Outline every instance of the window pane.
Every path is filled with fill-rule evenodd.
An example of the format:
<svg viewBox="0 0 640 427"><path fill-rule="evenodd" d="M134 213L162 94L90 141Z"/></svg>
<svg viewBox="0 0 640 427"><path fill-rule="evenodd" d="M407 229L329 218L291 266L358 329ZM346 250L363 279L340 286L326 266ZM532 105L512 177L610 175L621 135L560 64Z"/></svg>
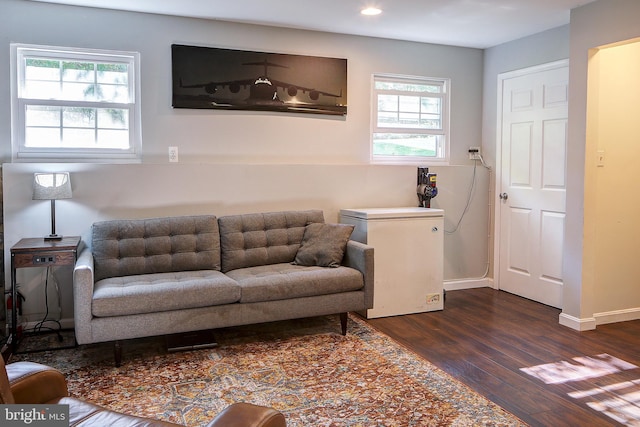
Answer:
<svg viewBox="0 0 640 427"><path fill-rule="evenodd" d="M75 128L95 128L96 110L92 108L63 108L63 127L68 128L74 127Z"/></svg>
<svg viewBox="0 0 640 427"><path fill-rule="evenodd" d="M129 122L128 111L123 109L98 109L98 127L102 129L129 129Z"/></svg>
<svg viewBox="0 0 640 427"><path fill-rule="evenodd" d="M394 123L398 123L398 114L394 112L395 113L384 113L382 112L378 114L378 127L392 127Z"/></svg>
<svg viewBox="0 0 640 427"><path fill-rule="evenodd" d="M117 84L124 85L128 85L128 66L124 64L98 64L97 81L99 83Z"/></svg>
<svg viewBox="0 0 640 427"><path fill-rule="evenodd" d="M440 139L440 135L423 135L401 134L379 133L374 133L373 138L373 154L377 156L403 156L436 157L438 153L438 143Z"/></svg>
<svg viewBox="0 0 640 427"><path fill-rule="evenodd" d="M60 147L60 128L49 128L27 127L25 130L25 147L34 148L49 148Z"/></svg>
<svg viewBox="0 0 640 427"><path fill-rule="evenodd" d="M128 149L129 145L129 135L128 130L98 130L98 143L101 147L105 148L116 149Z"/></svg>
<svg viewBox="0 0 640 427"><path fill-rule="evenodd" d="M25 80L37 80L60 81L60 71L61 65L60 61L45 59L29 58L25 60Z"/></svg>
<svg viewBox="0 0 640 427"><path fill-rule="evenodd" d="M420 126L420 120L419 122L420 115L417 113L405 113L403 112L399 114L399 127L417 128L421 127Z"/></svg>
<svg viewBox="0 0 640 427"><path fill-rule="evenodd" d="M77 83L73 82L63 82L62 87L62 93L61 98L66 100L89 101L93 101L97 99L95 95L95 85L91 83L85 83L81 82Z"/></svg>
<svg viewBox="0 0 640 427"><path fill-rule="evenodd" d="M420 98L413 96L399 96L399 110L407 112L420 112Z"/></svg>
<svg viewBox="0 0 640 427"><path fill-rule="evenodd" d="M129 101L129 97L128 86L117 85L113 85L101 84L102 85L97 85L96 90L97 96L100 100L109 102L128 103Z"/></svg>
<svg viewBox="0 0 640 427"><path fill-rule="evenodd" d="M93 83L95 74L94 69L94 63L67 62L63 62L63 80L73 82L82 82Z"/></svg>
<svg viewBox="0 0 640 427"><path fill-rule="evenodd" d="M95 131L93 128L89 129L65 128L63 131L63 138L61 142L63 147L68 148L97 148Z"/></svg>
<svg viewBox="0 0 640 427"><path fill-rule="evenodd" d="M425 114L421 115L420 122L420 128L425 129L432 129L437 130L442 129L442 124L440 116L434 115Z"/></svg>
<svg viewBox="0 0 640 427"><path fill-rule="evenodd" d="M62 108L55 106L27 106L25 117L27 127L59 127L61 118L60 113Z"/></svg>
<svg viewBox="0 0 640 427"><path fill-rule="evenodd" d="M398 96L394 95L386 95L382 94L378 96L378 110L381 111L394 111L394 112L398 110Z"/></svg>
<svg viewBox="0 0 640 427"><path fill-rule="evenodd" d="M40 99L57 99L60 97L61 89L60 82L58 81L53 82L45 81L40 81L32 80L34 81L25 82L24 91L21 95L25 98Z"/></svg>
<svg viewBox="0 0 640 427"><path fill-rule="evenodd" d="M441 106L442 102L440 98L426 97L421 97L421 109L423 112L437 114L441 114Z"/></svg>

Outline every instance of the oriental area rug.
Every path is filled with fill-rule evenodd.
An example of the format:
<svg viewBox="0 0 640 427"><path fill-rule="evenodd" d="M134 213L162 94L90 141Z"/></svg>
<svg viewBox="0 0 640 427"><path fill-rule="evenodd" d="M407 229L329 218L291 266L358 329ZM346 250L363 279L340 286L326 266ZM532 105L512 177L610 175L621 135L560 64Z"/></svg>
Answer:
<svg viewBox="0 0 640 427"><path fill-rule="evenodd" d="M338 316L331 316L215 330L217 346L213 348L168 353L163 337L127 341L123 345L122 367L114 367L112 343L77 346L77 348L16 355L10 361L25 360L47 364L61 370L67 378L70 394L117 411L193 426L205 425L229 404L241 401L273 407L284 413L289 427L325 426L340 427L388 426L400 427L419 426L526 426L522 421L370 326L359 317L350 315L347 336L341 336Z"/></svg>

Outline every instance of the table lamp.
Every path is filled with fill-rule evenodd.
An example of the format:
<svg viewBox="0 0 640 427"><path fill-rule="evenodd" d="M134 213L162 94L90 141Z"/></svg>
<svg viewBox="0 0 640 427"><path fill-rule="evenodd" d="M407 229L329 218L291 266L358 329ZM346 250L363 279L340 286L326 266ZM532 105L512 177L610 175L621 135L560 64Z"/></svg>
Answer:
<svg viewBox="0 0 640 427"><path fill-rule="evenodd" d="M72 198L72 192L69 172L59 172L55 173L34 173L33 190L33 200L51 200L51 234L44 237L44 240L61 240L62 236L56 234L55 227L55 200L60 199L67 199Z"/></svg>

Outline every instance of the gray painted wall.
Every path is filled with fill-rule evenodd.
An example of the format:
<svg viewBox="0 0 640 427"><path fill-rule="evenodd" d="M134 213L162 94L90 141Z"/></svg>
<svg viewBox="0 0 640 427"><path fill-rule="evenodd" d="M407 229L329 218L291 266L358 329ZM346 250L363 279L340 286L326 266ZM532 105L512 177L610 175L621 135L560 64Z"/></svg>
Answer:
<svg viewBox="0 0 640 427"><path fill-rule="evenodd" d="M496 145L498 141L497 127L498 113L498 102L497 98L498 90L498 78L500 74L535 66L568 58L569 54L569 26L566 25L524 38L496 46L485 50L485 55L483 81L483 137L482 141L484 156L487 162L495 168L496 164ZM493 209L498 201L497 196L495 175L492 175L492 192L488 195ZM492 261L494 256L494 232L490 237L490 257ZM494 215L491 215L491 224L490 229L494 231ZM490 276L495 277L493 273L493 263Z"/></svg>
<svg viewBox="0 0 640 427"><path fill-rule="evenodd" d="M141 53L143 163L139 165L5 164L3 170L5 242L7 249L20 238L47 234L48 209L42 203L30 200L30 175L34 171L67 169L73 171L74 200L58 203L59 233L86 235L92 222L100 219L166 215L176 213L212 212L218 215L255 211L317 207L325 210L328 221L336 221L339 207L383 207L415 204L415 166L374 166L369 164L371 76L375 72L450 78L452 85L451 117L451 165L433 168L439 175L440 194L432 205L446 211L445 227L452 230L464 209L473 174L473 162L467 159L467 147L481 145L483 50L471 49L185 18L65 6L19 0L0 0L0 83L0 98L9 99L10 42L137 51ZM171 43L348 58L348 114L346 118L306 115L171 109ZM488 173L480 168L469 211L457 232L445 237L445 280L464 281L484 276L488 259ZM0 104L0 161L7 163L11 159L10 105L6 102ZM38 307L37 278L24 278L24 290L33 293L28 304ZM168 164L168 146L179 146L180 164ZM69 306L69 297L64 297L63 306Z"/></svg>
<svg viewBox="0 0 640 427"><path fill-rule="evenodd" d="M495 166L495 158L497 135L496 131L497 121L497 111L498 75L504 73L569 58L569 24L528 37L493 47L485 50L483 85L483 149L486 159Z"/></svg>

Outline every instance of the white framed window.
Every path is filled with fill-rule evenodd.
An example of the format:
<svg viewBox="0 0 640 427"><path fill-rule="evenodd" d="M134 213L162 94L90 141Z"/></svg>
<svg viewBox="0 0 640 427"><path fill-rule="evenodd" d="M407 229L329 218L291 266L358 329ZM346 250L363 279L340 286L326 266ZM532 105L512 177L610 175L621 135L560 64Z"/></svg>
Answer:
<svg viewBox="0 0 640 427"><path fill-rule="evenodd" d="M371 161L376 163L447 164L449 157L449 79L375 74L372 83L372 108Z"/></svg>
<svg viewBox="0 0 640 427"><path fill-rule="evenodd" d="M14 161L90 161L139 162L141 158L141 146L139 88L139 53L127 52L12 44L12 156Z"/></svg>

